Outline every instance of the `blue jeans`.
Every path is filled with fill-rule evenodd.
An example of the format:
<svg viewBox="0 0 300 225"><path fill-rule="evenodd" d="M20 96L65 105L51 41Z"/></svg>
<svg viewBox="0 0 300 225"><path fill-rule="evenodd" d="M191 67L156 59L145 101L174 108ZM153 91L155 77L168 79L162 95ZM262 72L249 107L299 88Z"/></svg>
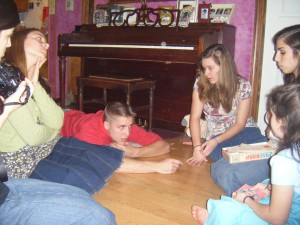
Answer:
<svg viewBox="0 0 300 225"><path fill-rule="evenodd" d="M259 182L265 179L270 177L270 172L269 159L264 160L260 160L249 162L230 164L228 163L227 159L223 158L212 164L211 169L211 176L217 185L218 184L222 189L227 196L231 196L233 192L245 184L254 185Z"/></svg>
<svg viewBox="0 0 300 225"><path fill-rule="evenodd" d="M227 196L231 196L233 192L245 184L253 185L265 179L270 177L270 168L268 159L249 162L230 164L228 163L227 159L221 157L221 148L228 147L243 144L249 144L267 141L267 138L261 134L259 129L255 127L246 127L242 132L230 139L218 145L218 150L212 154L211 158L217 161L212 164L211 169L211 176L217 185L218 184L222 189Z"/></svg>
<svg viewBox="0 0 300 225"><path fill-rule="evenodd" d="M57 143L50 155L40 161L32 173L30 178L38 179L48 181L76 186L85 190L92 195L98 192L105 186L107 181L119 167L121 165L123 157L123 151L107 146L96 145L81 141L75 138L70 138L62 137Z"/></svg>
<svg viewBox="0 0 300 225"><path fill-rule="evenodd" d="M32 179L9 179L9 181L4 183L11 189L4 203L0 207L0 224L19 225L98 225L116 225L115 218L112 212L98 204L88 193L83 190L76 187L48 182Z"/></svg>
<svg viewBox="0 0 300 225"><path fill-rule="evenodd" d="M217 145L213 151L209 156L213 161L216 161L222 158L222 148L234 146L239 145L243 143L245 144L249 144L261 142L266 142L267 138L261 134L259 128L255 127L245 127L242 131L233 137Z"/></svg>
<svg viewBox="0 0 300 225"><path fill-rule="evenodd" d="M211 169L211 176L215 182L217 184L221 187L226 195L229 196L240 187L245 184L254 185L257 183L270 177L269 159L265 160L260 160L256 161L231 164L228 163L227 159L223 158L218 159L220 155L221 150L214 153L212 158L217 159L217 161L212 164ZM263 136L258 128L249 127L244 129L241 133L219 145L218 144L218 148L233 146L243 143L247 144L263 142L267 141L267 137Z"/></svg>

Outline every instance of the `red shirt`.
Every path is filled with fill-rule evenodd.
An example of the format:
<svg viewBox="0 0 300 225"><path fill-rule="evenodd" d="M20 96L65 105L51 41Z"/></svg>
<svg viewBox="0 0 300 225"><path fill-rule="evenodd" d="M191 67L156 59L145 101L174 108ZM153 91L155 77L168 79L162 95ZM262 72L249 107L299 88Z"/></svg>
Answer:
<svg viewBox="0 0 300 225"><path fill-rule="evenodd" d="M103 145L108 145L113 141L107 132L104 127L104 111L101 110L96 113L92 113L86 114L83 112L76 110L71 110L64 113L64 123L61 131L61 135L66 137L70 137L72 136L78 139L92 144ZM140 127L135 124L131 125L131 132L127 141L137 143L143 146L148 145L162 139L161 137L156 134L152 132L148 132L144 129Z"/></svg>

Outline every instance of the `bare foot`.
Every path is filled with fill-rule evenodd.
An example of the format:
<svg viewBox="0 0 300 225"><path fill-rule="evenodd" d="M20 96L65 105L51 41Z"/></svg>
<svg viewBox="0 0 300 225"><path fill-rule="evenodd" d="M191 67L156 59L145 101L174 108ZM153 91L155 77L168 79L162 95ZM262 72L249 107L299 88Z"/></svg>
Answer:
<svg viewBox="0 0 300 225"><path fill-rule="evenodd" d="M207 210L206 209L196 205L193 205L192 208L192 215L195 220L200 224L204 224L208 218L209 216L209 214Z"/></svg>

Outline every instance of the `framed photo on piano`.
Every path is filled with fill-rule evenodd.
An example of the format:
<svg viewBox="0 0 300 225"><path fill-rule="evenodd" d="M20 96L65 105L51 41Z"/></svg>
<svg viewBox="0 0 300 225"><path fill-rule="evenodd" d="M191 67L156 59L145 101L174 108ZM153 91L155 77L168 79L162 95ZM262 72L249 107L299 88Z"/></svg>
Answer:
<svg viewBox="0 0 300 225"><path fill-rule="evenodd" d="M235 4L212 4L210 11L210 17L211 23L225 23L229 24L231 21L231 19L235 9Z"/></svg>
<svg viewBox="0 0 300 225"><path fill-rule="evenodd" d="M198 10L199 0L178 0L177 3L177 8L181 11L180 14L179 22L183 22L190 23L188 22L196 23L198 20Z"/></svg>

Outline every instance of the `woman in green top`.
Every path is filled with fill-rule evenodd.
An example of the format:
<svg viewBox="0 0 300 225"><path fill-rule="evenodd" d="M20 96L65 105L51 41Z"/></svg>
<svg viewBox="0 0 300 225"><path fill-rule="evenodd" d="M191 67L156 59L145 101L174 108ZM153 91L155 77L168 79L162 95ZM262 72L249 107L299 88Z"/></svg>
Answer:
<svg viewBox="0 0 300 225"><path fill-rule="evenodd" d="M16 66L21 69L25 77L29 78L33 84L34 88L32 96L26 105L13 112L5 123L0 131L0 135L1 155L4 160L9 177L20 178L28 177L76 186L81 188L92 194L98 192L105 186L106 182L115 171L120 167L123 157L123 152L114 148L107 146L92 145L78 140L74 138L67 138L58 136L63 123L63 111L46 92L39 82L39 69L46 60L49 45L44 36L38 29L24 29L15 32L12 36L12 45L5 56L5 59Z"/></svg>

